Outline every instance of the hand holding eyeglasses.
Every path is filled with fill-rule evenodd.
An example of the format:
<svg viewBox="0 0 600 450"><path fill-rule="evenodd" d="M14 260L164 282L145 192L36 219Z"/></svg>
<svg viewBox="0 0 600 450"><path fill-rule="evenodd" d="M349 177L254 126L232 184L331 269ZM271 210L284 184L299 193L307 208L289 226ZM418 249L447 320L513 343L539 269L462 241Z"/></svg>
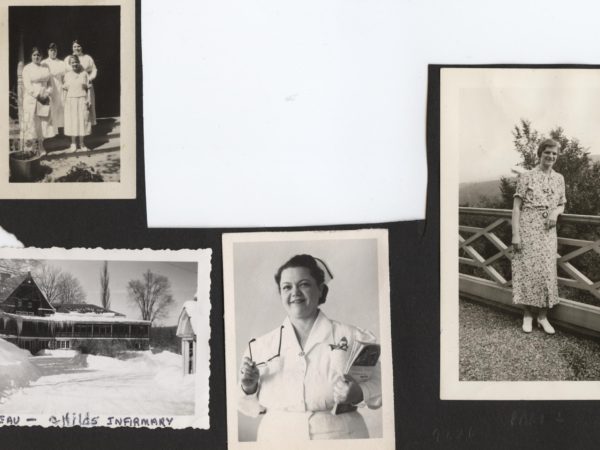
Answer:
<svg viewBox="0 0 600 450"><path fill-rule="evenodd" d="M248 357L244 357L242 362L241 375L241 382L242 388L246 394L251 395L257 391L259 378L260 375L259 370L254 362Z"/></svg>
<svg viewBox="0 0 600 450"><path fill-rule="evenodd" d="M355 405L359 403L363 400L363 395L362 390L356 381L350 375L345 375L339 378L333 386L333 393L334 401L338 404L348 404Z"/></svg>

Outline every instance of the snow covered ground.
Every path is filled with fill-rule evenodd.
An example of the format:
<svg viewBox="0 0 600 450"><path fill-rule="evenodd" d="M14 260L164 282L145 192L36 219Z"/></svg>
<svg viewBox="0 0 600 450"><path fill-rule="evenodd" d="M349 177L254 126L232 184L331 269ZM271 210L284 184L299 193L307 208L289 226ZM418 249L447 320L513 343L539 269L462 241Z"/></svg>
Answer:
<svg viewBox="0 0 600 450"><path fill-rule="evenodd" d="M31 382L38 379L40 375L38 368L29 361L30 352L20 349L14 345L0 338L0 401L16 389L26 386Z"/></svg>
<svg viewBox="0 0 600 450"><path fill-rule="evenodd" d="M61 415L67 412L82 412L98 415L158 415L169 416L194 415L194 375L183 375L181 356L170 352L154 354L150 352L129 352L120 359L91 355L82 355L72 351L57 350L45 352L43 356L27 357L27 353L0 339L0 414L10 414ZM13 386L6 380L16 381Z"/></svg>

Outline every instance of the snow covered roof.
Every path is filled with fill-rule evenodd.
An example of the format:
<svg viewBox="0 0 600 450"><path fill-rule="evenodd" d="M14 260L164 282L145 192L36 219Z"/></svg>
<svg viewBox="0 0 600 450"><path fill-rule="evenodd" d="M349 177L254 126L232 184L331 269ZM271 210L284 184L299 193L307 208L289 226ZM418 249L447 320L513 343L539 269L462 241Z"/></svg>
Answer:
<svg viewBox="0 0 600 450"><path fill-rule="evenodd" d="M188 301L184 303L179 317L176 335L179 337L190 337L198 333L197 324L200 313L200 306L198 302L193 300L194 301Z"/></svg>
<svg viewBox="0 0 600 450"><path fill-rule="evenodd" d="M62 313L75 313L90 314L88 313L103 314L110 313L116 316L123 316L125 315L118 312L106 309L98 305L87 303L78 303L76 304L58 304L54 305L57 312Z"/></svg>
<svg viewBox="0 0 600 450"><path fill-rule="evenodd" d="M15 314L3 312L4 315L21 319L26 319L27 321L46 322L69 322L92 323L116 323L139 324L150 324L150 321L144 320L129 319L121 315L117 315L114 313L104 313L100 314L92 313L78 313L74 312L68 313L57 313L46 316L39 316Z"/></svg>

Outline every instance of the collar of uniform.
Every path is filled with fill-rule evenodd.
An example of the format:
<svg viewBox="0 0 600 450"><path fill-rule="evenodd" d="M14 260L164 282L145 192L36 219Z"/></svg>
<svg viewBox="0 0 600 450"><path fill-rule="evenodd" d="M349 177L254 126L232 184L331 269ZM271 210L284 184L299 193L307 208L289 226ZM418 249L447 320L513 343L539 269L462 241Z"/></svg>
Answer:
<svg viewBox="0 0 600 450"><path fill-rule="evenodd" d="M282 344L285 348L296 347L298 351L307 354L319 343L332 341L333 327L332 323L320 309L311 331L303 349L301 348L294 331L292 324L288 316L283 322L284 330L284 343Z"/></svg>

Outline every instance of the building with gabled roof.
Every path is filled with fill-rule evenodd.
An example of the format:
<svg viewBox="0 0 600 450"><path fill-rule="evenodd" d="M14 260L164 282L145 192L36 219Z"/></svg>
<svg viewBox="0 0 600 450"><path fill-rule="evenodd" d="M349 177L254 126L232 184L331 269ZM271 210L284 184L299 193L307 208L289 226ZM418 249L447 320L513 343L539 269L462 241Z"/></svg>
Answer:
<svg viewBox="0 0 600 450"><path fill-rule="evenodd" d="M199 318L200 310L198 302L195 300L185 302L182 307L178 321L176 336L181 338L182 353L183 361L183 368L184 374L191 374L196 372L196 349L197 325Z"/></svg>
<svg viewBox="0 0 600 450"><path fill-rule="evenodd" d="M0 337L34 353L42 349L90 347L94 343L102 341L108 345L116 344L127 349L147 350L149 345L150 321L129 319L123 314L90 304L59 304L52 306L29 273L23 280L0 304Z"/></svg>

